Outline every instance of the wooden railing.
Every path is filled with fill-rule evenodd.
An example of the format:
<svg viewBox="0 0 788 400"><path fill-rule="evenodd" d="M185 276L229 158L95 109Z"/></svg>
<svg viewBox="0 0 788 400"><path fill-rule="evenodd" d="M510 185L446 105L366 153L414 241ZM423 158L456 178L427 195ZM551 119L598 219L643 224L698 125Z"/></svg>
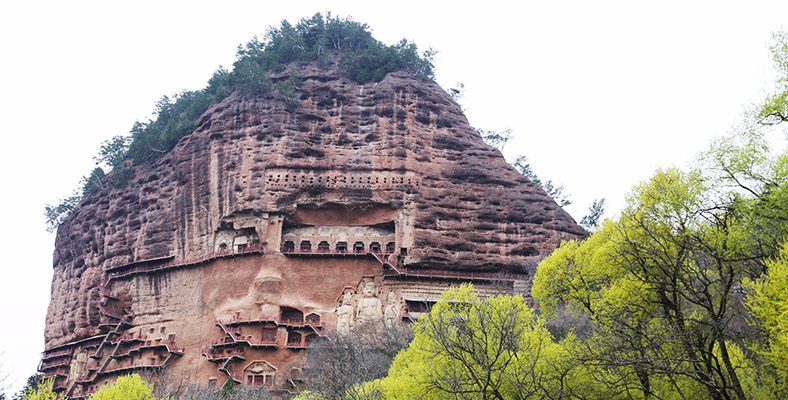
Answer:
<svg viewBox="0 0 788 400"><path fill-rule="evenodd" d="M65 349L53 352L45 352L42 358L44 360L45 360L57 357L66 356L72 356L73 354L73 348L69 348Z"/></svg>

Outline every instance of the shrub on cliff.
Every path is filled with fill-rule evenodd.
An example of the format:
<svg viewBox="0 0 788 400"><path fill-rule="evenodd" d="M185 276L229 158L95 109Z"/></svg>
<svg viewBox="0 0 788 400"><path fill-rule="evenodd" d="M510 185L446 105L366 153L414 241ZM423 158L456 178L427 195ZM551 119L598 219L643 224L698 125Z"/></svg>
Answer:
<svg viewBox="0 0 788 400"><path fill-rule="evenodd" d="M288 64L315 62L323 68L337 63L345 77L356 82L380 81L390 72L406 70L423 79L433 79L433 57L435 52L431 49L420 54L415 44L404 39L395 45L387 46L373 37L367 25L348 18L340 18L318 13L309 18L303 18L295 26L284 20L278 28L270 27L261 41L256 37L238 48L235 62L231 71L221 67L213 74L204 90L185 91L169 96L163 96L156 104L153 120L135 122L128 136L118 135L104 142L95 160L114 171L106 176L96 176L96 171L85 179L85 192L105 187L104 180L111 179L115 187L123 187L133 178L132 165L154 161L171 150L180 139L194 131L198 118L213 104L220 101L236 90L245 95L268 92L285 104L289 111L299 107L298 82L292 75L274 82L271 75L285 70ZM47 204L46 217L48 230L52 231L64 221L79 202L79 195L68 198L53 206Z"/></svg>
<svg viewBox="0 0 788 400"><path fill-rule="evenodd" d="M135 123L131 131L131 143L128 148L128 156L137 164L155 159L172 149L179 139L193 131L198 117L213 103L221 100L233 90L238 90L245 94L264 92L274 89L290 109L298 106L296 88L291 76L286 79L287 83L272 85L270 74L283 72L287 65L294 62L316 62L323 67L331 63L339 63L342 71L349 79L361 83L381 80L391 71L406 70L421 78L430 79L434 76L432 58L435 52L430 49L420 55L415 44L406 40L391 46L385 45L372 37L368 25L354 21L317 13L310 18L303 18L295 26L283 20L279 28L270 27L262 41L256 37L238 48L236 60L231 71L221 68L214 73L206 88L198 91L185 91L172 97L164 96L156 105L156 120Z"/></svg>

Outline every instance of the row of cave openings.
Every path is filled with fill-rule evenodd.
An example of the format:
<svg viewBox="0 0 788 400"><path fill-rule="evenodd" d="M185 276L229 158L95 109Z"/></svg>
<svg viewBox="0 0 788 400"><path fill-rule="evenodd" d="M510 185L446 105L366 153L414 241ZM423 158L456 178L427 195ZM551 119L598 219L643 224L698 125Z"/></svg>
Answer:
<svg viewBox="0 0 788 400"><path fill-rule="evenodd" d="M335 185L339 184L346 185L348 184L353 185L357 184L376 185L380 184L387 185L411 185L419 186L420 183L418 179L414 179L410 177L393 177L383 176L381 181L381 177L377 176L373 177L372 176L358 177L351 175L349 177L344 175L326 176L327 177L302 174L294 174L291 178L291 174L275 174L277 175L269 174L266 183L271 184L282 184L325 185Z"/></svg>
<svg viewBox="0 0 788 400"><path fill-rule="evenodd" d="M377 253L392 254L395 250L395 242L387 242L384 248L379 242L370 242L368 246L363 242L358 241L353 244L352 253L365 253L368 247L370 252ZM313 247L311 241L307 240L301 240L298 247L298 252L305 253L309 253L313 251ZM321 253L331 253L331 247L327 241L320 241L316 247L316 252ZM283 243L281 251L285 253L292 252L296 252L296 246L294 241L287 240ZM338 241L335 246L334 253L348 253L348 243L344 241Z"/></svg>

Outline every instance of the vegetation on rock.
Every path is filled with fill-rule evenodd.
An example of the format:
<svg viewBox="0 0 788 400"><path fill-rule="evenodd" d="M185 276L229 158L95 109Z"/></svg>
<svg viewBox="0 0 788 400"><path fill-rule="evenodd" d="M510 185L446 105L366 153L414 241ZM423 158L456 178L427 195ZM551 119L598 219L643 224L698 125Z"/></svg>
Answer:
<svg viewBox="0 0 788 400"><path fill-rule="evenodd" d="M278 28L270 27L262 39L254 38L239 48L231 71L221 67L213 74L204 90L185 91L169 96L163 96L155 105L154 118L147 121L138 121L132 126L129 135L118 135L104 142L95 161L113 171L107 174L115 186L125 186L133 176L133 165L154 161L171 150L180 139L194 131L200 116L213 104L222 100L235 90L245 95L262 94L269 95L283 102L290 111L299 107L298 81L294 75L285 73L289 65L314 62L325 68L336 64L347 79L360 83L382 80L390 72L405 70L422 79L432 79L434 50L430 49L420 54L415 44L404 39L395 45L385 45L373 37L368 25L350 19L317 13L310 18L304 18L294 25L284 20ZM48 231L54 230L67 218L83 196L103 188L106 184L103 169L97 167L90 175L83 178L83 193L75 192L55 205L46 204L45 217Z"/></svg>
<svg viewBox="0 0 788 400"><path fill-rule="evenodd" d="M340 18L318 13L310 18L303 18L295 26L283 20L279 28L270 27L263 39L254 38L243 46L239 46L232 70L219 68L210 79L207 87L199 91L185 91L172 97L164 96L156 105L155 114L157 119L144 122L138 122L132 127L127 156L136 164L153 160L172 149L179 139L196 129L197 118L212 104L222 99L235 89L247 94L274 91L291 109L298 106L297 82L292 74L285 78L272 78L271 74L282 74L289 64L315 62L324 67L338 63L347 78L359 83L382 80L388 73L401 70L406 70L421 78L429 79L433 78L432 49L420 55L415 44L404 39L395 45L388 46L373 38L368 26L348 18ZM110 147L123 142L123 136L114 138L104 144ZM117 161L127 158L114 156L110 160ZM110 162L114 167L118 162Z"/></svg>

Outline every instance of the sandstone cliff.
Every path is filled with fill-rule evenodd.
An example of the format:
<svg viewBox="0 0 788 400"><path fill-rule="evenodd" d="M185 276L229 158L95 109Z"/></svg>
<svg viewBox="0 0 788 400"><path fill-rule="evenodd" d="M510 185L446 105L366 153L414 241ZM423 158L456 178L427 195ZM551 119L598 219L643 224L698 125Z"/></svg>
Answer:
<svg viewBox="0 0 788 400"><path fill-rule="evenodd" d="M565 240L583 236L583 230L537 186L511 168L496 149L487 146L469 124L456 103L436 83L419 80L405 72L391 73L379 83L359 84L341 78L339 71L310 65L291 67L300 97L298 107L290 107L274 92L249 95L234 93L203 114L194 133L183 138L174 149L154 163L135 166L133 181L121 189L111 188L88 195L58 231L54 256L54 275L45 335L47 348L98 334L101 315L98 306L107 269L150 260L182 261L197 258L214 251L217 245L217 231L228 224L243 227L239 220L267 214L281 215L294 223L329 221L336 214L350 226L354 215L370 214L368 220L390 221L385 215L399 215L398 261L407 268L532 272L536 262ZM275 251L272 238L282 232L274 232L259 238ZM272 77L275 81L288 76L284 73Z"/></svg>

